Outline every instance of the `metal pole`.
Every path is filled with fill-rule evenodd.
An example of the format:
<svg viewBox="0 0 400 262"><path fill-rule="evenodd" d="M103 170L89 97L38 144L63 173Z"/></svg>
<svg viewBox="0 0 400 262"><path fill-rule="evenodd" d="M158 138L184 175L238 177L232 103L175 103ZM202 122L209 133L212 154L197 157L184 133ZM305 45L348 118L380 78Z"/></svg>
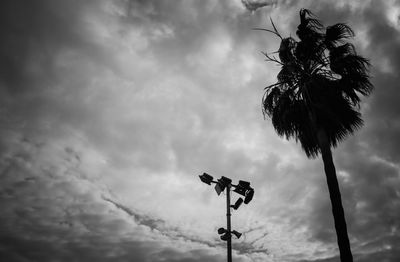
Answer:
<svg viewBox="0 0 400 262"><path fill-rule="evenodd" d="M227 205L227 215L226 213L227 219L227 229L229 236L227 242L227 260L228 262L232 262L232 257L231 234L231 221L230 202L230 189L231 185L230 184L226 187L226 191L227 201L226 199Z"/></svg>

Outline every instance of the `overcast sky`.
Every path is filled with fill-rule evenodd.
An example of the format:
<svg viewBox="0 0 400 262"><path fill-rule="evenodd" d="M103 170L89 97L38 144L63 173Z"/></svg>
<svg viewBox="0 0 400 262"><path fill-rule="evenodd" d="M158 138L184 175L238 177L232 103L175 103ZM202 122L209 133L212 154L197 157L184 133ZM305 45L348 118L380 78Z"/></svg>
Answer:
<svg viewBox="0 0 400 262"><path fill-rule="evenodd" d="M0 6L0 257L6 262L101 261L175 262L226 261L226 243L220 240L216 230L226 223L224 194L218 197L213 188L200 182L198 176L205 171L217 178L221 176L250 181L255 190L254 200L233 212L232 227L244 235L233 242L233 259L238 262L282 262L339 261L330 203L321 159L307 159L297 143L277 136L269 120L262 117L261 102L264 87L275 82L278 66L264 61L262 51L274 52L279 48L279 39L274 35L251 29L255 27L271 28L270 16L283 36L295 35L300 7L310 9L327 25L345 21L354 29L356 36L353 41L359 53L371 60L374 91L370 97L364 98L360 109L363 115L364 127L333 151L355 262L400 261L400 76L400 2L392 0L378 1L294 1L284 0L164 1L48 0L32 1L2 0Z"/></svg>

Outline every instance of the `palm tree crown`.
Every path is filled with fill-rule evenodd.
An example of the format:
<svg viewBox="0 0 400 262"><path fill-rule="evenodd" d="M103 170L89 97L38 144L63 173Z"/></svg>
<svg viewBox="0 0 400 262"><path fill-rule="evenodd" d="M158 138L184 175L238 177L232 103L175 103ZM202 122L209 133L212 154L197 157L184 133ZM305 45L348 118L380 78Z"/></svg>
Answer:
<svg viewBox="0 0 400 262"><path fill-rule="evenodd" d="M271 19L274 30L260 29L262 30L272 32L282 39L278 52L280 60L265 53L267 60L280 64L281 69L277 76L277 83L266 87L263 99L263 114L271 117L273 125L279 135L288 138L295 138L301 145L308 157L316 157L321 151L316 134L317 130L321 129L325 131L330 147L335 147L339 142L362 126L361 114L358 112L360 101L359 95L369 95L373 88L369 78L369 64L368 60L357 54L353 45L345 41L354 36L352 29L344 23L340 23L324 28L319 20L315 18L308 9L300 9L300 24L296 32L299 42L292 37L282 38Z"/></svg>

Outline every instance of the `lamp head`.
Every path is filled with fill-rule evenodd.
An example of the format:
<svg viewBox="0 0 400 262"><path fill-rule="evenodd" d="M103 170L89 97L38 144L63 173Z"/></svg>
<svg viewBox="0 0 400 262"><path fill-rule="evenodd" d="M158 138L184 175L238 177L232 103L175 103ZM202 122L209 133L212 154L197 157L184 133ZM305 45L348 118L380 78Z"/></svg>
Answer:
<svg viewBox="0 0 400 262"><path fill-rule="evenodd" d="M246 195L244 201L245 204L248 204L253 198L254 194L254 190L255 189L251 188L250 189L246 191Z"/></svg>
<svg viewBox="0 0 400 262"><path fill-rule="evenodd" d="M241 198L239 198L235 203L233 206L230 206L235 210L236 210L240 207L243 202L243 199Z"/></svg>
<svg viewBox="0 0 400 262"><path fill-rule="evenodd" d="M221 240L226 241L230 238L231 234L230 236L230 232L224 228L220 227L222 228L220 228L217 230L218 234L222 235L220 237Z"/></svg>
<svg viewBox="0 0 400 262"><path fill-rule="evenodd" d="M220 228L217 230L218 234L223 234L227 232L227 230L226 229L221 227L222 228Z"/></svg>
<svg viewBox="0 0 400 262"><path fill-rule="evenodd" d="M232 180L226 177L222 176L219 180L218 178L216 185L215 184L215 189L218 195L219 195L224 191L226 187L230 185Z"/></svg>
<svg viewBox="0 0 400 262"><path fill-rule="evenodd" d="M233 230L232 233L233 234L239 239L241 237L242 233L237 232L239 231Z"/></svg>
<svg viewBox="0 0 400 262"><path fill-rule="evenodd" d="M250 186L250 182L245 181L241 180L239 180L238 185L244 188L249 188Z"/></svg>
<svg viewBox="0 0 400 262"><path fill-rule="evenodd" d="M231 236L229 232L226 232L224 235L220 236L220 239L224 241L227 241Z"/></svg>
<svg viewBox="0 0 400 262"><path fill-rule="evenodd" d="M243 188L239 186L236 186L236 187L233 191L243 196L245 196L245 192L247 191Z"/></svg>
<svg viewBox="0 0 400 262"><path fill-rule="evenodd" d="M239 180L238 184L233 191L243 196L245 196L246 192L250 187L250 182Z"/></svg>
<svg viewBox="0 0 400 262"><path fill-rule="evenodd" d="M213 177L210 175L206 173L201 174L203 175L199 175L200 180L206 184L211 185L212 180L213 182Z"/></svg>

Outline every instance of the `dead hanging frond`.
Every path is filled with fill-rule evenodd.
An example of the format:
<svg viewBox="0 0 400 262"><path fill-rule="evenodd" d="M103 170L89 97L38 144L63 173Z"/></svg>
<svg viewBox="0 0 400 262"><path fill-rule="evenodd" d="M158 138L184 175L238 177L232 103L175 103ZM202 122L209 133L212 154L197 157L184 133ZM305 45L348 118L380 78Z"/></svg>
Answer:
<svg viewBox="0 0 400 262"><path fill-rule="evenodd" d="M270 18L271 23L273 27L273 30L266 29L262 28L253 28L253 30L257 30L269 32L274 34L280 38L282 40L283 38L277 29L274 23L273 22L272 18Z"/></svg>

